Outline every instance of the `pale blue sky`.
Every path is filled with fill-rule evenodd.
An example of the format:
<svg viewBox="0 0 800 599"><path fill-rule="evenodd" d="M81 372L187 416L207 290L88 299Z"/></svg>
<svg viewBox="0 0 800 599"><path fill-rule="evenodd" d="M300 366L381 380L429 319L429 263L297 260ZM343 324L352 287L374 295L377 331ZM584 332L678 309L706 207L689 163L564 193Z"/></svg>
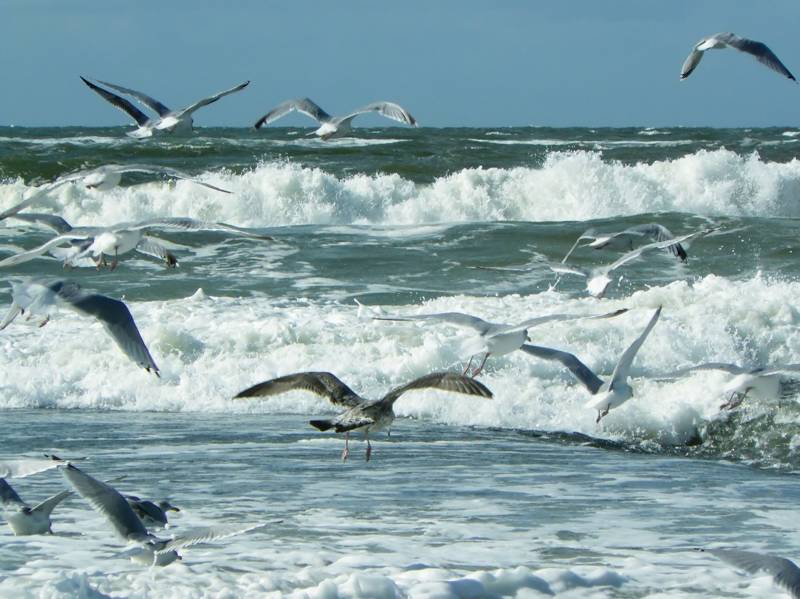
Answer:
<svg viewBox="0 0 800 599"><path fill-rule="evenodd" d="M130 120L83 85L78 75L102 79L144 91L175 109L250 78L250 87L196 113L195 124L246 126L283 99L308 96L336 115L375 100L394 100L406 107L426 126L623 126L628 125L795 126L800 123L800 88L742 54L730 50L710 52L687 82L678 81L681 66L693 44L706 35L726 30L767 43L793 73L800 77L800 3L795 0L746 1L732 0L563 0L553 1L493 0L315 1L233 0L227 3L198 0L0 0L0 71L3 75L0 124L31 125L124 125ZM277 125L311 125L303 116L292 116ZM362 124L389 123L371 115Z"/></svg>

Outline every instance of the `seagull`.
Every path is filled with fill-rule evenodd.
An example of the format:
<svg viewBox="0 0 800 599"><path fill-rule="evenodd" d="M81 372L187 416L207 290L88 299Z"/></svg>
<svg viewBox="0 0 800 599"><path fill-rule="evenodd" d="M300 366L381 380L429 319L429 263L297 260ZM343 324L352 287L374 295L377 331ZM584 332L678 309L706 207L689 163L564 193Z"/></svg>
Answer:
<svg viewBox="0 0 800 599"><path fill-rule="evenodd" d="M711 554L751 574L756 574L762 571L771 575L777 585L787 590L793 597L800 599L800 568L789 559L747 551L716 549L702 549L700 550Z"/></svg>
<svg viewBox="0 0 800 599"><path fill-rule="evenodd" d="M472 377L478 376L482 372L489 355L501 356L521 348L530 338L527 331L531 328L550 322L580 319L598 319L615 317L627 311L626 308L609 313L600 315L554 314L529 319L513 325L488 322L475 316L458 312L452 312L403 316L374 317L375 320L402 321L425 321L442 322L470 329L478 333L478 337L468 342L465 348L472 354L463 374L467 373L476 354L480 353L484 354L479 366L472 373Z"/></svg>
<svg viewBox="0 0 800 599"><path fill-rule="evenodd" d="M723 387L723 392L730 395L727 401L720 406L720 410L730 410L739 406L751 391L756 395L765 399L774 399L780 397L782 393L782 380L788 376L800 376L800 364L751 368L728 363L711 362L685 368L677 371L667 377L671 378L686 375L698 370L720 370L735 376Z"/></svg>
<svg viewBox="0 0 800 599"><path fill-rule="evenodd" d="M587 291L594 297L602 297L611 282L609 275L611 272L653 250L668 248L672 246L679 246L684 242L699 236L710 233L711 229L704 230L684 235L677 238L670 238L665 240L653 242L642 246L625 254L611 264L589 270L582 269L578 267L567 265L563 262L557 263L546 263L551 270L558 274L573 274L587 278Z"/></svg>
<svg viewBox="0 0 800 599"><path fill-rule="evenodd" d="M45 316L38 326L44 326L58 306L64 305L82 314L92 316L98 319L119 348L129 359L147 371L159 376L159 370L143 341L135 322L128 308L123 302L103 295L84 292L77 283L62 280L48 281L25 279L20 282L12 282L12 303L8 312L0 323L0 330L4 329L19 315L27 311L32 315Z"/></svg>
<svg viewBox="0 0 800 599"><path fill-rule="evenodd" d="M709 37L704 38L697 43L683 64L680 76L681 81L686 79L695 69L702 58L705 51L712 49L722 49L728 47L747 53L753 56L761 63L780 74L795 82L795 78L772 51L764 43L737 36L730 32L715 34Z"/></svg>
<svg viewBox="0 0 800 599"><path fill-rule="evenodd" d="M81 76L81 80L91 89L113 105L126 113L135 120L138 125L137 129L126 134L137 139L152 137L155 132L180 133L184 134L190 132L193 126L192 114L198 109L214 102L225 96L239 91L246 87L250 82L246 81L234 87L198 101L180 110L174 111L167 108L164 104L141 92L106 82L97 80L102 84L124 94L130 95L138 101L156 112L157 116L149 117L127 100L113 93L94 84Z"/></svg>
<svg viewBox="0 0 800 599"><path fill-rule="evenodd" d="M107 191L117 186L121 181L123 173L141 173L156 174L174 178L187 180L219 192L230 194L232 192L199 180L186 173L173 168L139 164L109 164L94 168L75 171L59 177L54 181L43 185L32 192L28 198L0 213L0 220L13 216L38 201L57 188L70 183L74 183L82 185L88 189L100 191Z"/></svg>
<svg viewBox="0 0 800 599"><path fill-rule="evenodd" d="M627 228L615 233L597 234L593 228L584 232L575 242L561 262L565 263L582 240L592 240L581 247L590 247L594 249L609 249L615 251L632 251L636 242L647 238L652 242L660 242L674 239L674 235L665 227L657 223L648 223ZM679 243L675 243L665 248L681 261L686 262L688 258L685 248Z"/></svg>
<svg viewBox="0 0 800 599"><path fill-rule="evenodd" d="M328 372L302 372L273 379L257 384L238 393L233 399L258 397L275 395L294 390L305 390L326 398L333 404L346 406L347 410L334 418L322 420L311 420L309 424L322 431L333 429L338 433L345 432L345 448L342 454L342 460L346 461L349 456L349 432L354 431L363 431L367 443L366 460L370 460L372 450L368 435L390 427L395 417L393 405L400 396L409 391L418 389L431 388L488 398L492 397L491 391L481 383L467 376L445 372L437 372L418 378L403 386L391 390L379 400L367 400L358 395L334 375Z"/></svg>
<svg viewBox="0 0 800 599"><path fill-rule="evenodd" d="M147 565L165 566L183 558L175 551L182 547L215 540L239 534L265 526L264 524L245 526L221 526L202 529L168 540L161 539L149 533L126 499L113 487L90 476L70 463L58 467L60 471L78 494L89 502L93 508L107 518L116 532L124 539L138 546L129 554L132 560Z"/></svg>
<svg viewBox="0 0 800 599"><path fill-rule="evenodd" d="M118 257L133 250L165 261L168 267L175 267L178 263L174 255L157 240L147 235L153 230L164 229L184 231L215 230L229 232L244 237L268 241L275 241L272 237L254 233L245 229L224 223L215 223L182 217L172 217L152 219L133 223L120 223L107 227L73 227L61 217L37 214L26 216L18 213L15 218L44 224L60 234L34 249L11 256L0 261L0 267L14 266L31 260L65 244L73 245L72 251L61 253L66 265L73 265L84 257L91 255L97 267L105 264L105 256L114 256L110 269L114 270L118 263Z"/></svg>
<svg viewBox="0 0 800 599"><path fill-rule="evenodd" d="M270 123L295 110L305 114L322 124L314 133L323 140L347 136L352 131L352 120L358 115L371 112L376 112L393 120L417 127L417 121L407 110L395 103L383 101L371 103L345 116L339 117L333 117L308 98L287 100L270 111L259 119L254 125L256 129Z"/></svg>
<svg viewBox="0 0 800 599"><path fill-rule="evenodd" d="M575 377L585 386L594 397L587 402L586 406L598 410L597 423L613 408L617 407L633 396L633 390L628 383L629 372L634 358L659 318L662 309L660 306L654 313L644 330L624 352L617 363L610 379L605 382L594 373L573 354L559 350L546 347L525 344L521 349L527 353L542 359L557 361L570 370Z"/></svg>
<svg viewBox="0 0 800 599"><path fill-rule="evenodd" d="M3 515L15 536L46 534L52 534L52 525L50 517L53 510L59 503L72 494L72 491L62 491L45 500L33 508L23 501L5 479L0 478L0 501L3 507Z"/></svg>
<svg viewBox="0 0 800 599"><path fill-rule="evenodd" d="M25 458L0 460L0 478L23 478L55 468L59 465L67 462L58 457L46 454L44 458Z"/></svg>
<svg viewBox="0 0 800 599"><path fill-rule="evenodd" d="M167 511L181 512L179 508L172 505L168 500L162 500L156 503L149 500L145 500L133 495L124 495L126 500L136 514L147 528L163 528L167 526L168 522Z"/></svg>

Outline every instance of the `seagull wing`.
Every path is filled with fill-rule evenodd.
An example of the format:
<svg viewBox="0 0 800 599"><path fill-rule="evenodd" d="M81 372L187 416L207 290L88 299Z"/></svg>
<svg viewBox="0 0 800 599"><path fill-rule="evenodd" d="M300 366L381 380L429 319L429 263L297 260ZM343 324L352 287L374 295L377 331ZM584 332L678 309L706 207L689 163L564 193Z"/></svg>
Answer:
<svg viewBox="0 0 800 599"><path fill-rule="evenodd" d="M249 80L236 86L208 97L204 98L185 108L178 112L176 116L179 118L185 115L190 115L200 108L215 102L225 96L239 91L245 88L250 82Z"/></svg>
<svg viewBox="0 0 800 599"><path fill-rule="evenodd" d="M705 53L697 48L702 42L702 41L694 47L682 66L680 77L681 80L686 79L696 68Z"/></svg>
<svg viewBox="0 0 800 599"><path fill-rule="evenodd" d="M630 227L617 235L629 234L646 236L655 242L674 241L674 235L665 227L657 223L649 223ZM666 247L670 252L682 261L687 261L687 254L681 243L674 243Z"/></svg>
<svg viewBox="0 0 800 599"><path fill-rule="evenodd" d="M143 237L135 248L136 251L143 254L154 257L165 262L167 266L173 267L178 265L178 261L174 254L168 250L165 246L149 237Z"/></svg>
<svg viewBox="0 0 800 599"><path fill-rule="evenodd" d="M127 100L92 83L83 77L79 78L91 89L117 108L127 113L130 117L134 119L139 126L144 126L150 121L149 117L142 112Z"/></svg>
<svg viewBox="0 0 800 599"><path fill-rule="evenodd" d="M73 495L73 491L66 490L58 493L50 497L34 507L32 511L42 513L49 517L56 506L69 496Z"/></svg>
<svg viewBox="0 0 800 599"><path fill-rule="evenodd" d="M547 360L554 360L559 362L564 366L571 371L574 376L594 395L603 386L603 381L574 355L570 353L556 349L528 344L524 344L521 348L524 352L539 358Z"/></svg>
<svg viewBox="0 0 800 599"><path fill-rule="evenodd" d="M675 371L665 376L664 378L669 379L675 378L687 375L696 371L709 370L718 370L730 373L736 375L750 372L752 369L729 363L713 362L709 362L683 368Z"/></svg>
<svg viewBox="0 0 800 599"><path fill-rule="evenodd" d="M144 230L151 229L167 229L189 231L216 230L230 232L245 237L270 241L275 241L272 237L255 233L249 230L224 223L209 222L183 217L168 217L164 218L151 219L131 224L122 224L119 228Z"/></svg>
<svg viewBox="0 0 800 599"><path fill-rule="evenodd" d="M71 181L71 178L60 178L56 181L42 186L32 193L29 197L0 213L0 221L11 216L15 215L44 197L51 191Z"/></svg>
<svg viewBox="0 0 800 599"><path fill-rule="evenodd" d="M598 315L570 314L553 314L529 319L515 325L510 325L498 326L491 334L500 334L532 328L548 322L584 319L597 319L612 318L620 315L628 311L628 309L622 309L611 312Z"/></svg>
<svg viewBox="0 0 800 599"><path fill-rule="evenodd" d="M222 525L192 530L165 542L156 549L156 553L161 553L201 543L214 541L256 530L265 527L265 523L251 525Z"/></svg>
<svg viewBox="0 0 800 599"><path fill-rule="evenodd" d="M492 392L484 385L471 377L449 372L437 372L416 379L407 384L392 390L381 399L381 403L392 405L401 395L408 391L418 389L431 388L488 398L492 398Z"/></svg>
<svg viewBox="0 0 800 599"><path fill-rule="evenodd" d="M788 559L751 552L738 550L708 549L705 551L749 573L754 574L763 571L772 575L776 583L787 590L796 598L800 598L800 570L797 565Z"/></svg>
<svg viewBox="0 0 800 599"><path fill-rule="evenodd" d="M592 239L596 238L594 234L595 231L592 227L580 235L573 244L567 253L561 261L561 264L564 264L578 246L581 241L587 239Z"/></svg>
<svg viewBox="0 0 800 599"><path fill-rule="evenodd" d="M91 294L83 292L77 284L60 281L52 285L51 289L56 293L59 300L78 312L93 316L100 320L117 345L127 357L146 370L151 371L158 376L159 370L148 350L141 336L134 320L125 303L99 294Z"/></svg>
<svg viewBox="0 0 800 599"><path fill-rule="evenodd" d="M501 327L507 325L496 325L483 320L477 317L468 314L456 312L447 312L445 313L425 314L408 316L374 317L375 320L406 321L436 321L450 324L461 327L473 329L482 335L495 332L495 328L499 326Z"/></svg>
<svg viewBox="0 0 800 599"><path fill-rule="evenodd" d="M655 311L649 322L642 333L636 339L625 351L620 358L613 372L609 387L612 388L619 382L624 382L628 377L630 368L634 358L659 318L662 308L660 305Z"/></svg>
<svg viewBox="0 0 800 599"><path fill-rule="evenodd" d="M164 104L142 92L120 86L105 81L97 80L102 84L119 92L132 96L146 106L150 108L163 117L172 112Z"/></svg>
<svg viewBox="0 0 800 599"><path fill-rule="evenodd" d="M662 241L656 241L642 246L624 255L609 265L598 270L606 274L638 258L645 253L657 249L663 249L674 245L678 245L694 238L708 233L709 230L698 231L675 238L669 239Z"/></svg>
<svg viewBox="0 0 800 599"><path fill-rule="evenodd" d="M329 121L333 118L314 102L308 98L293 99L283 102L260 118L254 125L257 130L265 124L269 124L289 113L296 110L314 119L320 123L324 123Z"/></svg>
<svg viewBox="0 0 800 599"><path fill-rule="evenodd" d="M350 121L358 115L370 112L376 112L390 119L410 125L415 127L418 126L416 119L405 109L399 105L392 102L381 101L369 104L343 117L337 119L340 123Z"/></svg>
<svg viewBox="0 0 800 599"><path fill-rule="evenodd" d="M55 468L61 464L65 463L64 461L56 458L24 458L18 459L4 460L0 461L0 478L22 478Z"/></svg>
<svg viewBox="0 0 800 599"><path fill-rule="evenodd" d="M9 215L14 219L32 223L44 225L59 234L69 233L73 228L65 219L57 215L38 213L23 213L19 214Z"/></svg>
<svg viewBox="0 0 800 599"><path fill-rule="evenodd" d="M789 364L785 365L770 367L765 369L760 373L763 375L767 375L783 373L789 374L796 373L800 372L800 364Z"/></svg>
<svg viewBox="0 0 800 599"><path fill-rule="evenodd" d="M106 168L112 168L116 171L121 173L130 172L138 172L154 174L163 174L174 178L187 180L217 191L230 194L231 192L194 178L189 174L173 168L150 165L134 164L128 164L124 165L110 165Z"/></svg>
<svg viewBox="0 0 800 599"><path fill-rule="evenodd" d="M771 50L770 48L761 42L741 37L731 33L716 35L718 39L731 47L754 56L759 62L771 69L791 80L796 81L795 77L791 73Z"/></svg>
<svg viewBox="0 0 800 599"><path fill-rule="evenodd" d="M265 381L248 388L238 393L233 399L242 398L270 396L294 390L305 390L328 399L331 403L352 407L362 404L363 400L336 376L328 372L302 372Z"/></svg>
<svg viewBox="0 0 800 599"><path fill-rule="evenodd" d="M12 266L26 262L44 254L52 248L74 240L86 240L91 236L68 233L56 237L41 245L34 249L11 256L0 261L0 267Z"/></svg>
<svg viewBox="0 0 800 599"><path fill-rule="evenodd" d="M107 518L117 533L125 539L141 541L149 537L146 529L122 495L112 487L92 477L70 463L58 467L63 475L78 494L89 502L93 508Z"/></svg>
<svg viewBox="0 0 800 599"><path fill-rule="evenodd" d="M2 504L4 509L8 509L12 507L23 507L27 505L19 496L13 488L2 478L0 478L0 501Z"/></svg>

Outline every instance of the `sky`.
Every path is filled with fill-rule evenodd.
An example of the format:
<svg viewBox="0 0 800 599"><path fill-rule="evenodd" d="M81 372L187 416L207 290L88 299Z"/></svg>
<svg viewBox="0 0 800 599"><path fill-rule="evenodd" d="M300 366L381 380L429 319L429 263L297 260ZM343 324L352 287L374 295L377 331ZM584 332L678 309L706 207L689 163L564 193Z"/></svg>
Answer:
<svg viewBox="0 0 800 599"><path fill-rule="evenodd" d="M206 0L0 0L0 70L4 79L0 96L0 125L35 126L103 126L128 124L130 119L84 86L79 74L147 92L173 109L250 79L251 86L195 113L195 126L249 126L272 107L289 98L309 96L331 114L343 114L375 100L392 100L406 107L423 126L710 126L725 127L800 126L800 87L768 69L749 56L729 49L709 52L689 79L679 82L680 67L695 43L705 36L726 30L767 43L787 67L800 78L800 3L795 0L675 0L667 2L656 0L408 0L393 3L371 0L305 1L235 0L223 3ZM291 115L275 125L310 126L313 122L301 115ZM391 124L370 114L355 123L365 125Z"/></svg>

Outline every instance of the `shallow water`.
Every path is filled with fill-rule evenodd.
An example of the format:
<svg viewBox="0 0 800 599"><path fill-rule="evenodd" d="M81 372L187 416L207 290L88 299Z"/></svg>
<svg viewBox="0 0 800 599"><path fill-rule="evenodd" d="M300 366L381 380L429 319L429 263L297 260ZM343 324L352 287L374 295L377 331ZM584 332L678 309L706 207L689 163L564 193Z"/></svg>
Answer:
<svg viewBox="0 0 800 599"><path fill-rule="evenodd" d="M174 531L223 522L284 521L217 544L186 549L184 562L154 572L114 555L125 548L82 500L72 499L57 510L54 527L68 536L15 538L6 530L0 553L0 593L39 596L147 596L168 592L176 596L417 597L649 597L766 596L776 592L768 577L747 577L692 547L735 547L800 558L792 529L800 446L800 409L796 386L777 402L748 397L740 410L720 414L727 374L710 371L666 381L662 375L701 362L719 361L753 365L800 363L797 246L800 182L796 130L632 129L368 129L359 138L324 144L295 129L201 129L193 137L140 143L123 137L121 129L2 129L0 133L0 211L22 199L36 177L49 178L76 168L114 161L167 164L234 192L230 196L188 183L134 175L108 193L65 184L38 207L82 226L180 215L222 221L274 236L274 244L217 233L157 233L169 242L181 265L171 271L146 256L126 256L114 272L64 268L48 256L5 270L5 279L43 274L78 281L84 288L125 299L160 370L160 380L138 369L119 352L100 325L64 308L42 329L20 318L0 334L0 399L8 457L51 451L90 456L85 470L104 480L131 469L120 490L156 498L167 495L184 508ZM529 330L532 342L568 349L605 377L660 304L663 315L633 364L634 398L597 424L586 393L562 368L518 352L489 358L482 380L495 394L491 401L432 392L410 393L397 402L394 432L375 441L375 461L364 464L361 443L355 443L350 464L339 462L343 439L308 427L309 416L331 412L323 400L301 392L264 400L233 402L234 393L260 380L302 370L329 370L369 398L435 370L463 369L471 341L465 331L444 325L373 321L373 317L462 310L494 322L513 323L550 312L603 313L626 307L630 311L612 320L553 323ZM555 278L544 262L559 260L585 229L612 230L657 220L678 235L713 226L719 230L690 244L687 265L661 253L619 269L604 300L587 297L582 278ZM50 239L47 230L10 220L0 223L0 258ZM60 475L50 473L17 481L18 492L31 502L63 487ZM618 255L580 248L570 263L589 269L611 263ZM11 301L4 285L0 305Z"/></svg>

